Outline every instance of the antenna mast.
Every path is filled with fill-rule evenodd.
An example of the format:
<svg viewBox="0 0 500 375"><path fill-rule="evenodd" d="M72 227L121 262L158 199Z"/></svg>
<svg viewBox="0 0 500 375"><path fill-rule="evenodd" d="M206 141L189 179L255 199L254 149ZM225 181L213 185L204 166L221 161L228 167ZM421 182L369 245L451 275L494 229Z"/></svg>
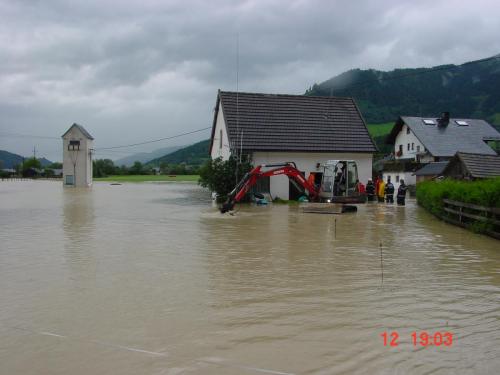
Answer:
<svg viewBox="0 0 500 375"><path fill-rule="evenodd" d="M235 178L237 184L238 182L238 174L239 164L241 161L241 150L238 157L238 148L239 126L239 32L237 33L236 54L236 125L237 129L235 142L236 160L236 165Z"/></svg>

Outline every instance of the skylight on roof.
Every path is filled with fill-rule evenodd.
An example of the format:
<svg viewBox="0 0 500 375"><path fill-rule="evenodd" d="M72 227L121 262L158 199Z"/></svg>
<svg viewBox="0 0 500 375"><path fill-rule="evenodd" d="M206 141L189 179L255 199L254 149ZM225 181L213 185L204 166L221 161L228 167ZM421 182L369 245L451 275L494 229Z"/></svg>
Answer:
<svg viewBox="0 0 500 375"><path fill-rule="evenodd" d="M423 119L424 124L429 125L434 125L437 123L434 120L430 119Z"/></svg>
<svg viewBox="0 0 500 375"><path fill-rule="evenodd" d="M455 123L456 121L457 125L462 126L467 126L469 125L467 121L461 120L456 120Z"/></svg>

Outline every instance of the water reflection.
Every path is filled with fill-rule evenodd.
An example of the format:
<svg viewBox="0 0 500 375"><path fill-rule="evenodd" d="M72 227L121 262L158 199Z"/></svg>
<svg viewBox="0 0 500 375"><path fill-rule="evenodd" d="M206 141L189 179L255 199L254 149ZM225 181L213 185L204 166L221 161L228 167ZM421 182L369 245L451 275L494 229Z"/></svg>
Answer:
<svg viewBox="0 0 500 375"><path fill-rule="evenodd" d="M63 191L63 201L62 208L65 258L68 266L71 271L72 277L76 277L86 279L95 277L96 269L96 261L93 253L96 249L95 238L95 218L94 195L91 189L79 188L65 188Z"/></svg>

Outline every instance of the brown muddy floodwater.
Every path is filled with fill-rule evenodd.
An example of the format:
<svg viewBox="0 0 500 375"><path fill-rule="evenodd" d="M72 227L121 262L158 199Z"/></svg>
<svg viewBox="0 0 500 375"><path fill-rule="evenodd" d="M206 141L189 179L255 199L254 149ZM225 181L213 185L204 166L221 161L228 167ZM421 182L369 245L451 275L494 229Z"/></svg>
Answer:
<svg viewBox="0 0 500 375"><path fill-rule="evenodd" d="M59 182L0 182L0 374L423 374L499 374L500 359L500 242L438 221L410 200L405 208L374 203L360 207L357 214L335 215L302 214L296 206L243 207L235 216L219 214L212 205L208 193L193 184L152 183L113 185L98 182L91 190L63 189ZM412 345L413 332L433 334L433 346ZM382 333L398 333L397 347L384 346ZM441 336L448 331L454 336L451 345L441 344ZM383 245L383 284L379 243Z"/></svg>

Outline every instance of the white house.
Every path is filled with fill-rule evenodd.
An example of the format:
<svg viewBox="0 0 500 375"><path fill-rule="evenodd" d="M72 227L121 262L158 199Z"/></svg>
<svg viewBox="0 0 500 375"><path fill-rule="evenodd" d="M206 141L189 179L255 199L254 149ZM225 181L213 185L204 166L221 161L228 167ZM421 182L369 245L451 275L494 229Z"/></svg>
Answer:
<svg viewBox="0 0 500 375"><path fill-rule="evenodd" d="M93 138L83 126L74 123L62 136L63 142L63 183L65 186L84 187L88 187L92 185L92 156Z"/></svg>
<svg viewBox="0 0 500 375"><path fill-rule="evenodd" d="M242 93L219 91L216 102L209 153L212 158L222 157L225 161L233 154L240 152L250 155L254 165L295 162L298 168L307 177L311 172L320 172L320 164L332 159L353 160L357 161L359 179L365 183L372 175L372 156L377 150L356 104L352 98L252 93ZM286 176L275 176L262 184L268 189L272 196L284 199L295 199L298 193Z"/></svg>
<svg viewBox="0 0 500 375"><path fill-rule="evenodd" d="M394 145L394 152L395 160L403 162L411 160L420 163L442 162L450 160L457 152L476 153L491 155L497 154L486 142L500 139L500 133L484 120L474 119L450 118L449 112L444 112L440 118L402 116L397 120L388 137L386 143ZM383 175L385 182L390 175L393 182L399 182L400 179L404 179L406 184L416 184L416 178L413 170L407 170L403 167L405 163L401 163L401 170L384 171Z"/></svg>

